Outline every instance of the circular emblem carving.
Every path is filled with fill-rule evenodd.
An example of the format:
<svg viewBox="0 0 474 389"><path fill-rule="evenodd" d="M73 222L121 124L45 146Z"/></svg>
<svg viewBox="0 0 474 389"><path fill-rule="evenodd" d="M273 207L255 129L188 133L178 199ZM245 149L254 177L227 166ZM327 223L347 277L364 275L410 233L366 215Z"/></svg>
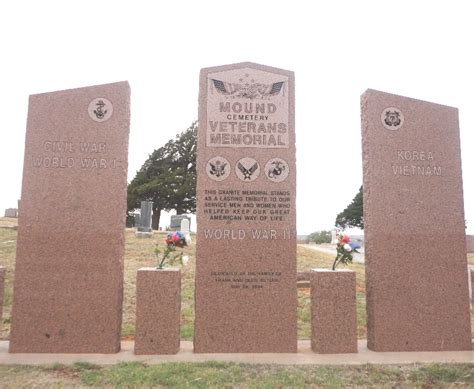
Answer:
<svg viewBox="0 0 474 389"><path fill-rule="evenodd" d="M404 122L404 116L400 109L393 107L388 107L382 111L381 118L382 123L385 128L391 130L397 130L401 128Z"/></svg>
<svg viewBox="0 0 474 389"><path fill-rule="evenodd" d="M231 169L230 164L227 159L217 156L212 158L207 162L206 167L206 172L209 178L215 181L222 181L226 179L230 174Z"/></svg>
<svg viewBox="0 0 474 389"><path fill-rule="evenodd" d="M265 173L267 177L270 181L277 182L282 182L288 177L289 173L289 168L288 163L284 160L280 158L272 158L266 163L265 168Z"/></svg>
<svg viewBox="0 0 474 389"><path fill-rule="evenodd" d="M253 158L249 157L246 157L239 160L236 165L235 170L237 177L241 180L245 182L251 182L255 180L259 176L260 172L260 166L258 162Z"/></svg>
<svg viewBox="0 0 474 389"><path fill-rule="evenodd" d="M104 122L108 120L112 116L113 112L113 108L112 104L108 99L100 97L94 99L89 103L88 110L89 115L94 121L99 122Z"/></svg>

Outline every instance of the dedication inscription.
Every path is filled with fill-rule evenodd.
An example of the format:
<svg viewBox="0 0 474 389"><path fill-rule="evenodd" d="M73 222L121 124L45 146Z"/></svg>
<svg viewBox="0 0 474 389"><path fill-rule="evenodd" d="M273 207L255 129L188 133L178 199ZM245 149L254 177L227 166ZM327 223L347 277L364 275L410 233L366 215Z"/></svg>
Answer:
<svg viewBox="0 0 474 389"><path fill-rule="evenodd" d="M296 250L295 187L296 183L294 113L294 76L292 72L251 63L244 63L201 70L198 142L197 230L195 352L296 352L296 309L297 305L296 278Z"/></svg>
<svg viewBox="0 0 474 389"><path fill-rule="evenodd" d="M99 353L112 353L120 350L120 337L123 287L123 265L128 153L130 88L126 81L112 84L34 95L30 96L26 137L23 177L14 286L10 352Z"/></svg>
<svg viewBox="0 0 474 389"><path fill-rule="evenodd" d="M367 289L367 310L368 348L376 351L424 351L471 350L471 335L469 310L462 182L458 111L454 108L372 90L368 90L362 96L362 126L364 181L363 186L365 249Z"/></svg>

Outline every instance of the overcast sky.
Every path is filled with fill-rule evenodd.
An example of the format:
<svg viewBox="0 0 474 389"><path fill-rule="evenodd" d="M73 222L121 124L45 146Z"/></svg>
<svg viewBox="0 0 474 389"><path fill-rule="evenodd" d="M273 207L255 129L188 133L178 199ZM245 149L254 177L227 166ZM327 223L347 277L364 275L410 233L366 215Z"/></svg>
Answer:
<svg viewBox="0 0 474 389"><path fill-rule="evenodd" d="M27 1L2 1L0 8L0 112L1 120L0 143L0 212L9 207L16 207L16 201L20 196L28 97L32 94L125 80L131 84L132 104L128 176L129 182L150 153L190 125L197 117L199 70L204 67L249 61L294 71L296 79L297 197L297 225L299 234L332 227L336 216L351 201L362 183L362 173L359 96L369 88L457 107L460 113L465 209L469 233L474 233L474 154L471 150L474 139L474 43L474 5L469 1L288 1L244 0L231 2L202 0L196 1Z"/></svg>

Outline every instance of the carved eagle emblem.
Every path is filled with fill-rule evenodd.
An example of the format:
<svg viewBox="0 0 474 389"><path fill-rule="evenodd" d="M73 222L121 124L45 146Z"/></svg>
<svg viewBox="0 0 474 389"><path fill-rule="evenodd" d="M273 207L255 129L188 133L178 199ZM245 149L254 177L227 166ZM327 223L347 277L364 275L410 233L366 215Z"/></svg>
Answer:
<svg viewBox="0 0 474 389"><path fill-rule="evenodd" d="M223 163L219 160L216 160L214 164L210 162L210 168L211 166L210 173L211 175L215 175L216 177L220 177L225 175L225 174L227 163Z"/></svg>
<svg viewBox="0 0 474 389"><path fill-rule="evenodd" d="M220 80L211 79L214 87L217 92L224 95L235 98L236 97L253 99L258 98L263 99L272 96L278 95L281 91L285 82L283 81L270 84L254 83L250 84L232 83L224 82Z"/></svg>

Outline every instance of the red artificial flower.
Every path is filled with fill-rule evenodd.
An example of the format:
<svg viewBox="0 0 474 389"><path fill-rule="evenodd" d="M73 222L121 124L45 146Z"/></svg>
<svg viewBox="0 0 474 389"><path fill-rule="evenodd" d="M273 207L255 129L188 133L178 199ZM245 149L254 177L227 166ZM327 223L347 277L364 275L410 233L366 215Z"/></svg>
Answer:
<svg viewBox="0 0 474 389"><path fill-rule="evenodd" d="M342 241L344 244L349 243L350 239L351 238L347 235L344 235L342 239Z"/></svg>

